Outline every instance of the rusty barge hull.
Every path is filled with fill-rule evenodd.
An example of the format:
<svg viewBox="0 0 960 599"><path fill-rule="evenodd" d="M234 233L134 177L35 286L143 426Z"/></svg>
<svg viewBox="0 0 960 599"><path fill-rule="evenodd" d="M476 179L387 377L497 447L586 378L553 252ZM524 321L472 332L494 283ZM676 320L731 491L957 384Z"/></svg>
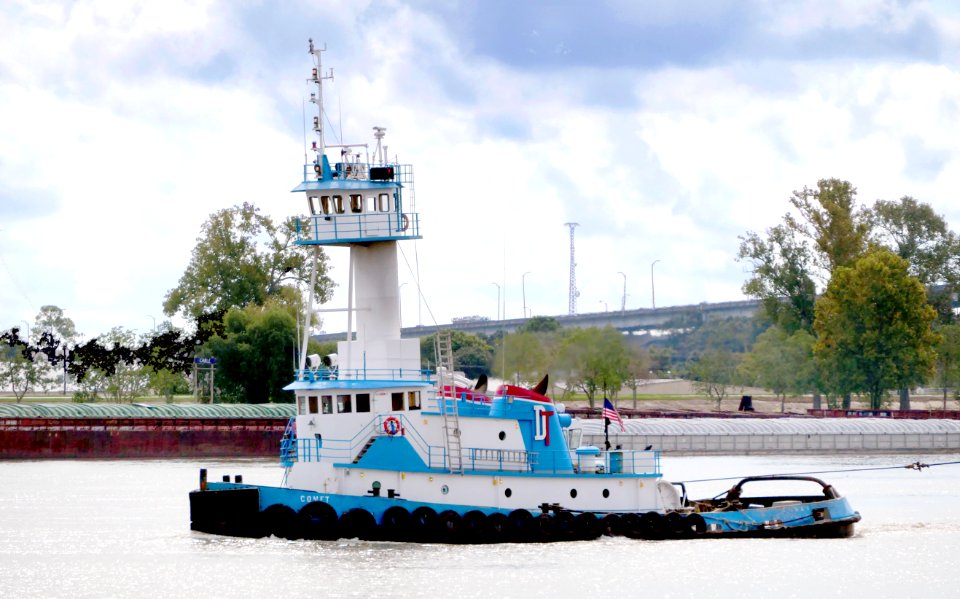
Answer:
<svg viewBox="0 0 960 599"><path fill-rule="evenodd" d="M4 418L0 422L0 459L131 458L263 457L275 457L287 422L285 418Z"/></svg>

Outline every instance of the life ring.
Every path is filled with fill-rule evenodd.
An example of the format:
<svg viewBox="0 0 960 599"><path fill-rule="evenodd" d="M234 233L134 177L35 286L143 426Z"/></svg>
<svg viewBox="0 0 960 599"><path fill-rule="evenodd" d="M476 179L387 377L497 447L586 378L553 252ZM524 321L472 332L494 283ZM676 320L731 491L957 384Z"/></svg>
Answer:
<svg viewBox="0 0 960 599"><path fill-rule="evenodd" d="M401 229L402 231L406 231L408 229L409 225L409 219L407 214L402 214L401 217Z"/></svg>
<svg viewBox="0 0 960 599"><path fill-rule="evenodd" d="M400 421L396 417L392 417L392 416L385 419L383 423L383 427L384 431L387 435L394 436L403 432Z"/></svg>

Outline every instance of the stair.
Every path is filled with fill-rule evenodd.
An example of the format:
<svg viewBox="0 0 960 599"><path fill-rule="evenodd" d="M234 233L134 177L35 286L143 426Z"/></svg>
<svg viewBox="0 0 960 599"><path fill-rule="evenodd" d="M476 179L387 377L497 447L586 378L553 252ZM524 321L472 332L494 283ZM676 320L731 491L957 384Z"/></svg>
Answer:
<svg viewBox="0 0 960 599"><path fill-rule="evenodd" d="M371 436L366 443L362 448L353 461L354 464L358 464L361 459L373 444L376 440L377 436Z"/></svg>
<svg viewBox="0 0 960 599"><path fill-rule="evenodd" d="M445 446L447 458L447 465L451 473L463 474L463 469L461 437L454 373L452 343L452 331L443 329L435 334L435 349L437 361L437 402L443 425ZM449 389L450 397L443 396L445 387Z"/></svg>
<svg viewBox="0 0 960 599"><path fill-rule="evenodd" d="M297 440L295 430L296 417L291 417L288 421L285 428L281 442L281 452L280 450L281 465L288 469L293 463L297 461L298 455Z"/></svg>

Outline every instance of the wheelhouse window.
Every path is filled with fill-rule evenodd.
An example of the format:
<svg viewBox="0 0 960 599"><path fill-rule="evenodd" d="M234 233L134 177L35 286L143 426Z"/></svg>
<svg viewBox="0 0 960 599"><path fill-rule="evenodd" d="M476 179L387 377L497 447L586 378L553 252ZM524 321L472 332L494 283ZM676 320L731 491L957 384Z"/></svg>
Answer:
<svg viewBox="0 0 960 599"><path fill-rule="evenodd" d="M317 400L318 400L317 396L308 396L308 414L318 414L318 405Z"/></svg>
<svg viewBox="0 0 960 599"><path fill-rule="evenodd" d="M420 392L416 391L409 391L408 394L408 410L421 410L420 399Z"/></svg>
<svg viewBox="0 0 960 599"><path fill-rule="evenodd" d="M370 412L371 403L370 402L370 394L366 393L358 393L355 398L356 402L356 410L358 413L363 412Z"/></svg>
<svg viewBox="0 0 960 599"><path fill-rule="evenodd" d="M330 196L326 195L320 197L322 213L327 215L331 214L331 201Z"/></svg>
<svg viewBox="0 0 960 599"><path fill-rule="evenodd" d="M378 210L381 212L390 212L390 198L389 194L385 193L380 193L378 197Z"/></svg>
<svg viewBox="0 0 960 599"><path fill-rule="evenodd" d="M403 411L404 407L404 394L401 392L393 392L392 395L392 400L391 411Z"/></svg>
<svg viewBox="0 0 960 599"><path fill-rule="evenodd" d="M360 194L351 194L350 197L351 213L361 213L363 208L363 196Z"/></svg>
<svg viewBox="0 0 960 599"><path fill-rule="evenodd" d="M315 215L317 214L319 199L317 196L309 196L308 199L310 214Z"/></svg>
<svg viewBox="0 0 960 599"><path fill-rule="evenodd" d="M303 396L297 396L297 415L304 415L308 412L306 410L307 408L307 398Z"/></svg>
<svg viewBox="0 0 960 599"><path fill-rule="evenodd" d="M341 195L335 195L331 197L333 198L334 209L337 214L344 214L345 210L343 199Z"/></svg>
<svg viewBox="0 0 960 599"><path fill-rule="evenodd" d="M323 414L333 414L333 399L331 395L322 395L321 398L321 406Z"/></svg>
<svg viewBox="0 0 960 599"><path fill-rule="evenodd" d="M348 413L352 412L352 408L351 395L348 394L344 395L337 395L337 413Z"/></svg>

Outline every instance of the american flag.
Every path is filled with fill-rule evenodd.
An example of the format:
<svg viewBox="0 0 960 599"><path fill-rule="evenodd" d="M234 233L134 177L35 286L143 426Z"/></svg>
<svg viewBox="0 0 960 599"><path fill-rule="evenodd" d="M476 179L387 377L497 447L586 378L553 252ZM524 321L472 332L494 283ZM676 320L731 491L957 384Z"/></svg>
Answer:
<svg viewBox="0 0 960 599"><path fill-rule="evenodd" d="M612 422L618 423L622 431L625 432L624 424L619 414L611 402L606 398L604 398L603 417L608 419Z"/></svg>

